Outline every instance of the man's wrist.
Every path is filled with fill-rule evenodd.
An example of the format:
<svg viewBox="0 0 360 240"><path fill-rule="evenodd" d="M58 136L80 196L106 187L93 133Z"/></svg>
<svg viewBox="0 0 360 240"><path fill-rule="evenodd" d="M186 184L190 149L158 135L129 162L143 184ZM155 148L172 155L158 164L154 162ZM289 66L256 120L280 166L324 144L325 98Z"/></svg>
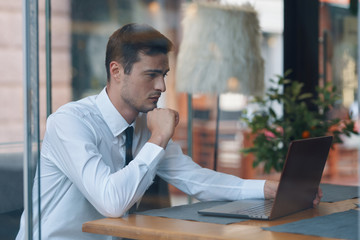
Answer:
<svg viewBox="0 0 360 240"><path fill-rule="evenodd" d="M267 180L264 185L264 195L265 199L271 199L275 198L278 186L278 182L276 181Z"/></svg>
<svg viewBox="0 0 360 240"><path fill-rule="evenodd" d="M164 149L165 149L169 140L169 139L166 138L158 134L153 134L148 141L149 142L157 145L163 148Z"/></svg>

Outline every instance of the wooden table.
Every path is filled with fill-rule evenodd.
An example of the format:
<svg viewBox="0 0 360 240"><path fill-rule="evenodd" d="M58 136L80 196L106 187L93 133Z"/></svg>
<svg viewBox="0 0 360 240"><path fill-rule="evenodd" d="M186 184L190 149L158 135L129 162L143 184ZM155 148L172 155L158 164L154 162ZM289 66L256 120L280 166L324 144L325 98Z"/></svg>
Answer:
<svg viewBox="0 0 360 240"><path fill-rule="evenodd" d="M271 221L259 220L251 220L233 224L226 225L200 222L182 220L159 217L140 215L132 215L122 218L106 218L88 222L83 224L83 232L123 237L127 238L153 240L161 239L192 240L192 239L201 240L221 239L223 240L234 239L255 240L253 239L276 240L287 240L329 239L314 236L286 233L281 233L262 230L261 227L268 227L317 216L321 216L356 208L356 203L358 203L358 199L351 199L333 203L322 203L316 208L309 209L304 211Z"/></svg>

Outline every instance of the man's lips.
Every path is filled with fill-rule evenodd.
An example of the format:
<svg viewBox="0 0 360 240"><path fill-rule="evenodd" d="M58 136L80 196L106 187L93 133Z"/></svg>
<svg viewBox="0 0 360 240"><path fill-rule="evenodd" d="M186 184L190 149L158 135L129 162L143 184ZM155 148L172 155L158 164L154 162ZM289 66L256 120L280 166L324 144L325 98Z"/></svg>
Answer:
<svg viewBox="0 0 360 240"><path fill-rule="evenodd" d="M154 96L150 96L149 99L153 101L158 101L158 100L160 97L160 95L152 95Z"/></svg>

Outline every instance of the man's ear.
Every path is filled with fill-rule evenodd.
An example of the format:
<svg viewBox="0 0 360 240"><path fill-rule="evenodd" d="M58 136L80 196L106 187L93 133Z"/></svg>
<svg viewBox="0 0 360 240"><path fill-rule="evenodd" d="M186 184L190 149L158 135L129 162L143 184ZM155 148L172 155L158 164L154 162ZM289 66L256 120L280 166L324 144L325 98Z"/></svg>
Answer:
<svg viewBox="0 0 360 240"><path fill-rule="evenodd" d="M124 70L121 64L115 61L110 62L110 66L109 64L111 78L115 80L117 82L121 79L124 73Z"/></svg>

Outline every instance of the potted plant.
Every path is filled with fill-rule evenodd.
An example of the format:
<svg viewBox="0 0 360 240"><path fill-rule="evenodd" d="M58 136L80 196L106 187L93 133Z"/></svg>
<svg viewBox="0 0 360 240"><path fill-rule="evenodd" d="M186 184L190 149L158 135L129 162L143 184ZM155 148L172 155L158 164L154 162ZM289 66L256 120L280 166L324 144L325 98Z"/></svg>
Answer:
<svg viewBox="0 0 360 240"><path fill-rule="evenodd" d="M287 79L289 71L282 76L278 76L277 81L271 79L270 81L275 84L275 87L271 87L267 92L264 97L256 97L253 102L259 106L259 109L252 114L245 113L242 118L247 124L254 136L253 144L251 147L243 149L242 152L246 154L253 153L255 157L252 167L255 167L262 163L264 164L264 172L268 173L273 169L278 172L282 170L289 145L292 140L329 135L334 137L333 143L342 143L341 135L349 136L352 134L358 134L354 129L354 122L350 120L342 120L338 118L328 118L329 112L334 108L335 102L339 99L335 87L328 83L323 87L316 88L317 96L314 96L310 93L303 93L303 83ZM277 114L274 108L275 103L281 104L283 110L283 114ZM310 109L307 101L312 101L317 107L316 111Z"/></svg>

